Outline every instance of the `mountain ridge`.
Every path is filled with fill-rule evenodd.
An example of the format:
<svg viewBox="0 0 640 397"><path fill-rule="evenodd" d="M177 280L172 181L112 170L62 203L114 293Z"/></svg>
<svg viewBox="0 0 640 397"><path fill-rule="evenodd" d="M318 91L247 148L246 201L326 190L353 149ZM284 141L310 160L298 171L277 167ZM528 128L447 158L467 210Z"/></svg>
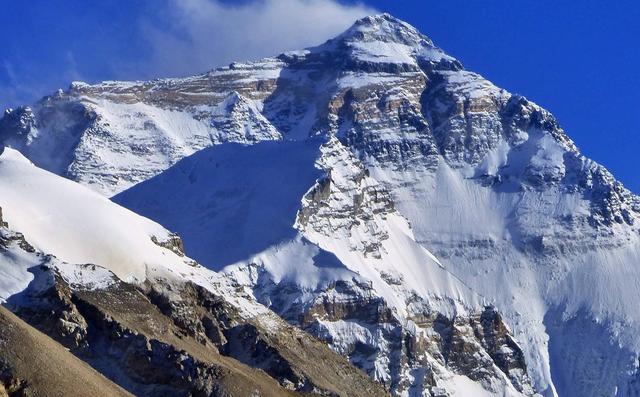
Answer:
<svg viewBox="0 0 640 397"><path fill-rule="evenodd" d="M65 348L69 356L61 363L73 373L78 372L76 361L81 360L122 388L135 395L298 395L304 393L350 395L364 393L383 396L386 392L324 344L288 324L224 276L206 269L185 255L179 238L157 224L121 207L87 188L36 167L13 149L5 148L0 157L0 176L2 215L0 222L0 298L3 304L31 326L59 343L58 349ZM2 354L0 365L12 376L0 379L0 384L14 394L14 383L19 382L26 393L42 390L42 375L24 370L29 357ZM74 391L80 395L92 393L94 380L87 376L87 388ZM57 239L43 239L53 222ZM35 197L33 190L49 193L46 197ZM40 355L27 351L37 364ZM61 378L60 386L74 382ZM68 222L80 215L82 222Z"/></svg>

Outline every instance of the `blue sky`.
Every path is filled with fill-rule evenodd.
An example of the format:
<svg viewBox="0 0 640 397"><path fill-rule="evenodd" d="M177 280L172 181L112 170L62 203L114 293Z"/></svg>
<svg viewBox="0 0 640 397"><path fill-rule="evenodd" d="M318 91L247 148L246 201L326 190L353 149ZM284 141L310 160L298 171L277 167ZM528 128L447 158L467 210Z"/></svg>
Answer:
<svg viewBox="0 0 640 397"><path fill-rule="evenodd" d="M586 155L605 165L634 192L640 193L640 54L637 41L640 36L640 2L628 0L611 1L493 0L373 0L360 2L324 0L110 0L95 1L74 0L33 0L26 2L14 1L3 5L0 24L0 107L8 107L30 102L59 88L66 88L72 79L93 82L108 79L143 79L193 74L238 59L249 59L275 54L282 50L314 45L339 32L359 16L384 10L414 25L450 54L461 60L466 68L479 72L499 86L524 95L550 110Z"/></svg>

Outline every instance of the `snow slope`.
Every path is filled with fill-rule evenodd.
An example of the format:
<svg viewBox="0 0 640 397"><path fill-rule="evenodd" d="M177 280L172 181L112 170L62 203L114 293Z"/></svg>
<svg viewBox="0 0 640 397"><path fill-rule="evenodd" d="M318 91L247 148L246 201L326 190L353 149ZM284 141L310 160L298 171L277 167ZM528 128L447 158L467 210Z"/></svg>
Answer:
<svg viewBox="0 0 640 397"><path fill-rule="evenodd" d="M4 219L12 228L28 236L29 242L38 250L52 254L64 261L79 264L88 263L104 265L124 281L142 281L146 278L146 266L159 266L168 267L182 259L172 252L162 248L152 242L152 236L162 242L169 238L169 233L161 226L114 204L106 198L82 186L35 167L30 161L13 149L5 148L0 157L0 206L4 211Z"/></svg>
<svg viewBox="0 0 640 397"><path fill-rule="evenodd" d="M72 285L80 285L86 288L105 288L111 284L114 276L124 281L136 284L157 280L180 283L190 281L217 293L230 289L224 296L246 316L271 315L267 308L236 293L229 291L233 288L225 278L199 265L181 252L176 242L176 236L158 224L116 204L103 196L86 187L38 168L18 152L5 147L0 156L0 206L3 220L8 226L0 228L8 248L2 252L0 270L4 276L1 284L0 297L4 300L24 290L34 278L32 273L39 264L53 267Z"/></svg>
<svg viewBox="0 0 640 397"><path fill-rule="evenodd" d="M3 247L2 257L2 266L0 266L0 303L4 303L8 298L25 290L35 277L27 270L40 264L41 260L33 253L28 252L20 248L17 244ZM16 236L14 234L4 229L0 232L2 240Z"/></svg>

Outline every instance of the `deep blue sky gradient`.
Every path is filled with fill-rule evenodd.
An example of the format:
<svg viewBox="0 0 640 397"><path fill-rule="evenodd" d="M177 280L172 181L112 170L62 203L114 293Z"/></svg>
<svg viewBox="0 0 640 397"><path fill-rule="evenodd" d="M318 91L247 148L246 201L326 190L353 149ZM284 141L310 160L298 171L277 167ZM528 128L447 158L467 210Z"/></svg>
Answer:
<svg viewBox="0 0 640 397"><path fill-rule="evenodd" d="M498 0L366 0L364 4L392 14L414 25L448 53L462 61L466 68L480 73L500 87L524 95L551 111L585 154L606 166L634 192L640 193L640 12L640 2L631 0L606 1ZM15 1L3 3L0 23L0 107L15 106L33 101L74 80L94 82L107 79L132 79L170 76L151 76L144 71L145 59L149 57L148 44L140 33L140 16L161 24L164 0L135 0L69 1L34 0L29 2Z"/></svg>

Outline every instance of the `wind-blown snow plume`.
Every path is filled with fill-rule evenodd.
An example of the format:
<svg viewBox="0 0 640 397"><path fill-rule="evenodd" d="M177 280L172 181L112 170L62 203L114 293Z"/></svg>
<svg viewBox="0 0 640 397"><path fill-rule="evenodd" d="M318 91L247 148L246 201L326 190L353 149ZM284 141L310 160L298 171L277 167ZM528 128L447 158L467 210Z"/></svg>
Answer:
<svg viewBox="0 0 640 397"><path fill-rule="evenodd" d="M332 0L262 0L245 2L241 5L231 5L218 0L170 0L169 12L162 18L163 26L145 22L143 28L147 33L153 52L153 59L148 63L158 68L159 75L177 75L207 70L213 65L219 65L239 60L254 59L267 56L293 48L301 48L318 43L343 31L358 18L375 12L372 8L362 5L345 5Z"/></svg>

